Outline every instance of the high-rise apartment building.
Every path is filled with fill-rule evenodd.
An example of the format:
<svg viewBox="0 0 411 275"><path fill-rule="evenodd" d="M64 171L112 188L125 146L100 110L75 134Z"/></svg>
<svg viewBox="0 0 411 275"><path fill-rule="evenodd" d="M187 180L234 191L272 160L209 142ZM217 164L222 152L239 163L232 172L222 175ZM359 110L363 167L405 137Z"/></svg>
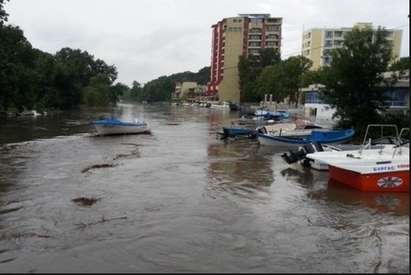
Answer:
<svg viewBox="0 0 411 275"><path fill-rule="evenodd" d="M331 50L333 49L342 47L343 45L345 35L354 28L373 28L372 23L356 23L353 28L315 28L303 32L302 54L313 61L313 65L311 69L315 70L325 65L329 65L331 62ZM387 29L388 33L387 39L393 42L393 49L392 54L394 59L398 59L400 56L400 51L402 35L402 30L394 29Z"/></svg>
<svg viewBox="0 0 411 275"><path fill-rule="evenodd" d="M276 17L271 17L270 14L240 14L236 17L226 18L212 26L212 40L211 63L211 79L208 85L207 92L208 95L218 95L219 101L228 101L240 103L239 75L238 68L239 57L243 55L247 56L251 54L258 55L260 49L267 48L277 49L280 53L281 45L281 34L282 18Z"/></svg>

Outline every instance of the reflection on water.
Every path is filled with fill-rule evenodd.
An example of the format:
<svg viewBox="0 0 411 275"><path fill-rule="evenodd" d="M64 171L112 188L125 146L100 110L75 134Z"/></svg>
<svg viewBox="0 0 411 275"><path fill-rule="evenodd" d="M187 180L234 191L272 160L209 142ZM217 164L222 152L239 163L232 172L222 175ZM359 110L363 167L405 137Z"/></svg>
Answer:
<svg viewBox="0 0 411 275"><path fill-rule="evenodd" d="M270 186L273 182L272 161L271 156L264 153L258 143L247 140L237 140L239 141L211 144L208 147L208 157L209 161L208 171L209 187L216 196L221 190L239 196L254 199L257 192L262 192L267 191L266 187Z"/></svg>
<svg viewBox="0 0 411 275"><path fill-rule="evenodd" d="M245 139L221 141L216 136L222 125L226 125L239 114L215 110L180 106L120 104L117 108L60 113L34 119L9 119L0 123L0 221L0 270L6 272L219 272L409 272L409 194L379 194L363 193L329 181L327 173L304 169L298 165L288 166L281 158L282 149L260 146L256 140ZM104 115L114 115L123 119L140 118L146 120L152 129L152 135L135 135L112 137L96 137L89 122ZM80 197L91 197L100 199L93 205L88 207L78 206L71 200ZM86 167L105 167L85 171Z"/></svg>

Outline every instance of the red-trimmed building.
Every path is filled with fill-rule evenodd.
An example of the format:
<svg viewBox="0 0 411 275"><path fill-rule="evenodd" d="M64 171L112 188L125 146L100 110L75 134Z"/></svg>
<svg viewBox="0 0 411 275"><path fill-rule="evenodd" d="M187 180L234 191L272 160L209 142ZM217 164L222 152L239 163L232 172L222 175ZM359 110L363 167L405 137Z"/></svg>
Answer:
<svg viewBox="0 0 411 275"><path fill-rule="evenodd" d="M281 47L281 34L282 18L272 17L268 14L240 14L236 17L226 18L212 26L211 70L211 79L207 87L207 95L217 97L221 102L228 101L240 103L240 95L238 69L238 63L240 55L259 54L259 49L266 48L270 48L280 51Z"/></svg>

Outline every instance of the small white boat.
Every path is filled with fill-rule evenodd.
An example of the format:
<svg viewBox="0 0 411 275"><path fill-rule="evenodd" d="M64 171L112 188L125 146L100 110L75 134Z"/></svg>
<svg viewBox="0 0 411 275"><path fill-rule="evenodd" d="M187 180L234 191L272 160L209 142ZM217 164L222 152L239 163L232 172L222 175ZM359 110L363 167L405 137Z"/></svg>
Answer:
<svg viewBox="0 0 411 275"><path fill-rule="evenodd" d="M24 111L19 114L22 116L29 116L36 117L42 115L35 110L26 110L28 111Z"/></svg>
<svg viewBox="0 0 411 275"><path fill-rule="evenodd" d="M230 104L228 102L224 102L221 104L211 104L211 108L216 109L225 109L229 110L230 108Z"/></svg>
<svg viewBox="0 0 411 275"><path fill-rule="evenodd" d="M107 119L103 120L94 121L93 124L99 135L113 135L128 134L132 134L149 133L150 131L149 127L148 127L147 123L138 120L134 120L133 122L126 121L122 121L117 119Z"/></svg>

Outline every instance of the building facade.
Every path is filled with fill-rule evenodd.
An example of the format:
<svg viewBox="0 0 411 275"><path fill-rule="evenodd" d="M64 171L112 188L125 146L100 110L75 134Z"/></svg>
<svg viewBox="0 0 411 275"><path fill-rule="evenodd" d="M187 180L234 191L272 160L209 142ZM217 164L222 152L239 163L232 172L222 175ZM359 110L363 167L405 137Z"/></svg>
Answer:
<svg viewBox="0 0 411 275"><path fill-rule="evenodd" d="M195 92L198 88L198 86L196 82L177 82L175 87L175 91L173 95L174 100L175 99L179 99L186 95L190 92Z"/></svg>
<svg viewBox="0 0 411 275"><path fill-rule="evenodd" d="M357 23L351 28L314 28L303 32L302 45L302 55L313 61L312 71L324 66L331 64L331 50L337 48L341 48L344 42L344 38L347 33L352 31L353 28L373 28L372 23ZM402 30L396 29L387 29L388 33L387 39L393 42L393 51L392 53L394 60L398 60L400 56L400 52L402 36Z"/></svg>
<svg viewBox="0 0 411 275"><path fill-rule="evenodd" d="M384 83L380 83L384 88L385 104L384 104L388 111L393 112L398 112L398 111L406 113L410 109L409 100L409 70L399 73L401 72L385 72L383 75L385 81L390 82L394 75L397 80L394 85L387 85ZM313 84L302 89L305 98L304 103L305 117L316 118L316 120L325 124L335 124L338 120L338 118L332 118L336 111L336 109L325 103L323 101L320 96L320 90L326 86L319 84Z"/></svg>
<svg viewBox="0 0 411 275"><path fill-rule="evenodd" d="M211 76L207 88L207 95L210 96L218 95L219 102L230 101L236 103L240 102L239 72L238 67L239 57L243 55L247 56L251 54L258 55L260 49L267 48L271 48L280 52L281 46L281 34L282 18L277 17L273 17L269 14L240 14L236 17L226 18L212 26L211 70Z"/></svg>

